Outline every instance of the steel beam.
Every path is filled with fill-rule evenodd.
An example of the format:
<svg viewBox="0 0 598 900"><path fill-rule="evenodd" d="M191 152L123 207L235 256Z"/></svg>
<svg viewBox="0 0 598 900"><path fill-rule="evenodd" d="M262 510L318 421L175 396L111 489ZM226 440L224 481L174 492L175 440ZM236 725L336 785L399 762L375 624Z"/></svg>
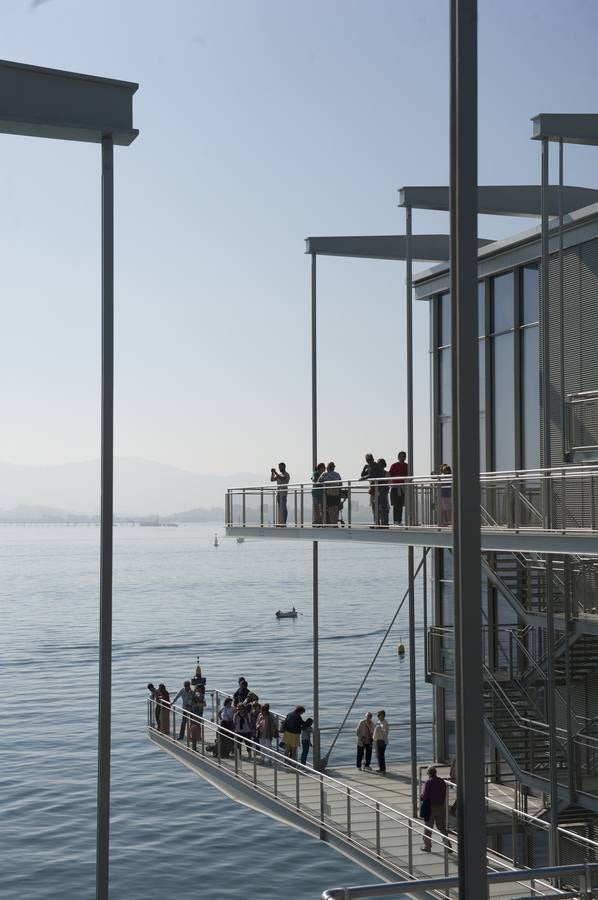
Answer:
<svg viewBox="0 0 598 900"><path fill-rule="evenodd" d="M404 235L333 236L317 237L313 236L306 238L306 253L313 255L386 260L406 260L408 239L410 257L412 261L427 262L440 262L449 260L449 236L445 234L428 234L412 235L408 238ZM490 239L478 239L479 248L495 242Z"/></svg>
<svg viewBox="0 0 598 900"><path fill-rule="evenodd" d="M477 0L451 0L450 93L450 181L452 340L453 412L453 518L455 665L459 847L459 896L478 900L487 897L486 862L486 832L484 786L483 694L482 656L480 501L477 290Z"/></svg>
<svg viewBox="0 0 598 900"><path fill-rule="evenodd" d="M513 217L535 218L541 216L541 185L486 185L477 187L478 214L497 215ZM399 206L440 211L449 211L449 186L405 186L399 190ZM564 185L561 192L554 186L548 189L545 199L550 215L557 215L562 205L563 212L568 213L598 202L598 190L591 188Z"/></svg>

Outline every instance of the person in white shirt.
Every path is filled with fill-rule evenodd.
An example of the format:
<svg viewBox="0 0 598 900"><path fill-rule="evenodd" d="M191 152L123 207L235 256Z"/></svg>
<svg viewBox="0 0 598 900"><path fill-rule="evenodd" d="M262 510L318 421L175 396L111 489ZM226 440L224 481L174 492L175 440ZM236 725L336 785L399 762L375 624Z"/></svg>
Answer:
<svg viewBox="0 0 598 900"><path fill-rule="evenodd" d="M184 738L189 720L187 713L192 710L193 694L190 681L185 681L183 686L179 691L172 702L173 707L180 697L182 701L183 711L178 740L182 740Z"/></svg>
<svg viewBox="0 0 598 900"><path fill-rule="evenodd" d="M271 482L277 482L278 488L276 493L277 513L277 525L282 526L286 526L288 513L287 508L287 498L288 490L287 486L290 480L290 476L286 469L286 464L283 462L279 462L279 472L274 468L271 469Z"/></svg>
<svg viewBox="0 0 598 900"><path fill-rule="evenodd" d="M224 701L223 705L218 714L218 716L221 722L232 723L234 718L234 710L232 698L228 697Z"/></svg>
<svg viewBox="0 0 598 900"><path fill-rule="evenodd" d="M373 739L376 750L379 767L377 771L381 774L386 774L385 754L389 739L389 726L385 716L385 711L381 710L377 712L378 720L374 729Z"/></svg>

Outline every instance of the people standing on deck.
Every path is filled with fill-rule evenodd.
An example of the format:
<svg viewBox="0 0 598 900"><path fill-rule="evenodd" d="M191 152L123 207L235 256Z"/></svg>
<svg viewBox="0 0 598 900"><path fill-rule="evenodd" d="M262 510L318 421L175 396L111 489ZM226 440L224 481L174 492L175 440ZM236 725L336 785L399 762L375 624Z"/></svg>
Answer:
<svg viewBox="0 0 598 900"><path fill-rule="evenodd" d="M179 698L181 699L183 710L178 740L182 740L184 738L189 720L188 712L191 712L193 697L193 692L191 689L191 684L189 680L184 682L183 686L176 695L172 702L173 707Z"/></svg>
<svg viewBox="0 0 598 900"><path fill-rule="evenodd" d="M272 749L272 742L274 739L276 747L278 740L278 724L276 716L270 710L270 705L266 703L262 705L260 713L258 717L256 726L257 734L257 738L261 746ZM271 759L269 755L265 757L266 762L270 763Z"/></svg>
<svg viewBox="0 0 598 900"><path fill-rule="evenodd" d="M251 731L251 739L255 742L257 742L257 721L260 715L261 707L257 700L251 700L248 698L246 705Z"/></svg>
<svg viewBox="0 0 598 900"><path fill-rule="evenodd" d="M376 479L381 478L380 468L373 455L369 452L365 458L367 464L363 467L359 481L370 480L369 494L372 517L374 525L378 525L378 488Z"/></svg>
<svg viewBox="0 0 598 900"><path fill-rule="evenodd" d="M358 769L361 769L363 760L365 753L365 761L364 770L371 771L371 760L372 754L374 729L373 716L371 712L367 712L365 716L359 723L356 730L357 740L357 748L356 765Z"/></svg>
<svg viewBox="0 0 598 900"><path fill-rule="evenodd" d="M377 525L384 527L388 527L389 523L389 486L387 481L378 481L378 501L377 503L378 517ZM379 478L384 479L388 474L386 468L387 464L385 458L381 458L376 461L379 468Z"/></svg>
<svg viewBox="0 0 598 900"><path fill-rule="evenodd" d="M374 729L373 740L376 749L378 764L378 773L382 774L386 774L385 752L389 741L389 727L384 710L377 711L377 722Z"/></svg>
<svg viewBox="0 0 598 900"><path fill-rule="evenodd" d="M148 683L147 688L150 693L150 699L154 702L152 703L153 709L153 713L155 718L156 726L159 730L160 722L160 706L158 702L158 691L152 683Z"/></svg>
<svg viewBox="0 0 598 900"><path fill-rule="evenodd" d="M169 734L170 714L170 695L164 684L160 683L158 687L157 698L160 709L159 729L161 733Z"/></svg>
<svg viewBox="0 0 598 900"><path fill-rule="evenodd" d="M304 722L301 732L301 739L302 749L300 762L304 765L306 764L312 742L313 730L313 718L307 718Z"/></svg>
<svg viewBox="0 0 598 900"><path fill-rule="evenodd" d="M248 757L251 758L251 725L248 711L243 703L239 703L236 708L233 718L234 728L235 732L241 741L246 744Z"/></svg>
<svg viewBox="0 0 598 900"><path fill-rule="evenodd" d="M228 696L224 701L222 706L218 713L218 718L221 723L227 723L230 725L232 725L234 714L233 700Z"/></svg>
<svg viewBox="0 0 598 900"><path fill-rule="evenodd" d="M290 476L286 469L286 465L283 461L279 463L278 471L274 468L271 469L271 481L277 483L278 487L276 495L277 513L277 526L286 526L287 520L287 498L288 490L287 486L290 480Z"/></svg>
<svg viewBox="0 0 598 900"><path fill-rule="evenodd" d="M304 706L297 706L293 711L287 714L283 724L283 738L285 745L285 756L297 762L297 751L301 733L304 723L302 716L305 711Z"/></svg>
<svg viewBox="0 0 598 900"><path fill-rule="evenodd" d="M426 824L423 841L422 851L431 853L431 836L434 825L444 836L444 843L452 853L452 847L447 835L446 812L446 802L447 786L445 780L437 775L437 768L431 765L427 771L428 777L421 795L422 807L422 814Z"/></svg>
<svg viewBox="0 0 598 900"><path fill-rule="evenodd" d="M337 525L340 505L340 484L337 488L333 483L342 481L340 474L335 469L335 463L331 461L327 464L326 470L319 478L319 484L331 484L323 492L323 504L325 511L326 524Z"/></svg>
<svg viewBox="0 0 598 900"><path fill-rule="evenodd" d="M195 688L192 698L191 711L193 716L204 717L205 703L205 685L198 684ZM190 720L189 733L192 743L192 749L197 751L197 741L202 739L203 725L194 718Z"/></svg>
<svg viewBox="0 0 598 900"><path fill-rule="evenodd" d="M312 482L314 486L312 489L312 524L319 525L323 524L323 489L317 486L320 477L326 470L326 465L321 461L317 466L311 477Z"/></svg>
<svg viewBox="0 0 598 900"><path fill-rule="evenodd" d="M406 461L407 454L402 450L398 455L397 461L390 466L389 473L391 480L390 502L393 509L393 525L402 525L403 510L405 505L405 479L409 474L409 467Z"/></svg>
<svg viewBox="0 0 598 900"><path fill-rule="evenodd" d="M233 702L236 708L238 703L243 703L247 698L249 694L249 690L247 680L241 675L238 680L238 686L237 690L233 693Z"/></svg>

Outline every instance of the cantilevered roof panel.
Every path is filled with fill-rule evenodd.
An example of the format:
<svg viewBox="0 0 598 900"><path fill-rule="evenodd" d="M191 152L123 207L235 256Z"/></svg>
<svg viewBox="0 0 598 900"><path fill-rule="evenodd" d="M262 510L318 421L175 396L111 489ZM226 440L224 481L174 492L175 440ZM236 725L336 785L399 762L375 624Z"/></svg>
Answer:
<svg viewBox="0 0 598 900"><path fill-rule="evenodd" d="M369 259L406 260L407 240L406 235L384 235L380 236L349 236L307 237L306 242L306 253L320 255ZM411 235L411 258L415 261L441 262L449 260L449 236L445 234ZM481 239L478 242L479 246L484 246L493 241Z"/></svg>
<svg viewBox="0 0 598 900"><path fill-rule="evenodd" d="M478 187L478 213L483 214L519 217L539 217L541 213L541 189L539 185L493 185ZM449 211L449 186L405 186L399 189L399 206L409 206L415 209L426 209L442 211ZM598 202L598 190L584 187L570 186L563 186L563 212L568 213L592 204ZM555 216L559 214L559 187L552 185L547 188L548 214Z"/></svg>
<svg viewBox="0 0 598 900"><path fill-rule="evenodd" d="M539 140L558 141L562 139L564 143L598 145L598 114L577 114L546 113L537 115L532 118L532 139Z"/></svg>
<svg viewBox="0 0 598 900"><path fill-rule="evenodd" d="M111 136L116 145L128 145L137 137L138 131L132 125L132 99L139 86L135 83L92 76L0 60L0 133L88 142L101 142L102 138Z"/></svg>

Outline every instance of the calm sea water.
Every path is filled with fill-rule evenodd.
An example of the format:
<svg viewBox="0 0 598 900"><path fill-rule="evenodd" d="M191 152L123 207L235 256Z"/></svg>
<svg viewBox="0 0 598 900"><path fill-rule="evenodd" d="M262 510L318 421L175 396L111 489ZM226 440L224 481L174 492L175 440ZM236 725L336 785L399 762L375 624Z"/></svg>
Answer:
<svg viewBox="0 0 598 900"><path fill-rule="evenodd" d="M240 545L221 536L218 549L213 546L214 525L172 528L118 527L115 532L111 891L112 900L162 900L179 896L244 900L248 897L315 899L325 887L371 882L373 877L321 843L234 803L153 746L145 737L145 683L164 681L172 693L192 672L198 653L210 686L234 689L240 673L246 676L252 689L282 712L300 702L311 710L311 544L299 542L247 541ZM94 897L99 529L95 527L0 526L1 667L6 698L0 708L1 791L0 796L1 897L37 900ZM339 723L407 586L405 551L397 547L320 545L322 723ZM353 727L365 710L384 706L393 724L388 759L407 759L407 731L398 726L408 721L408 660L398 658L396 648L401 635L407 645L406 605L350 720ZM426 686L418 693L422 722L431 720L431 692ZM277 621L273 612L293 605L305 614L295 621ZM331 763L352 761L353 739L350 733ZM424 753L429 747L430 729L424 725L417 734ZM418 622L418 650L422 645L422 624Z"/></svg>

